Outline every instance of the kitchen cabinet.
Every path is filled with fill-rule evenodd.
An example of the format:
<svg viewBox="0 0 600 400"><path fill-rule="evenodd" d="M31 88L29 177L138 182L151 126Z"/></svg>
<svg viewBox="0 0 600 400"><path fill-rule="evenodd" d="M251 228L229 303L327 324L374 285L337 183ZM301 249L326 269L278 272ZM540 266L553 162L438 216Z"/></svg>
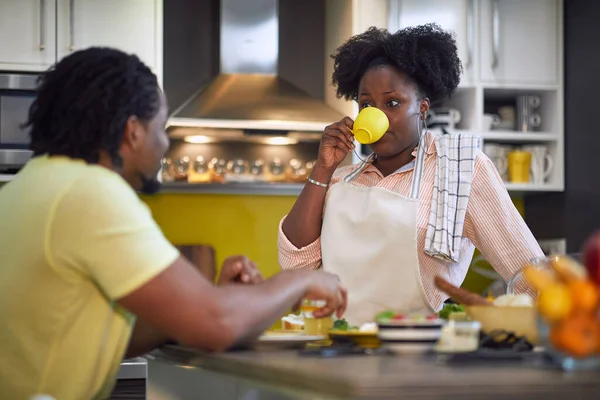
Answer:
<svg viewBox="0 0 600 400"><path fill-rule="evenodd" d="M155 71L162 68L162 35L156 35L162 28L162 18L159 1L149 0L58 0L57 5L58 24L57 29L57 59L60 59L74 51L93 46L104 46L117 48L129 53L134 53L145 63Z"/></svg>
<svg viewBox="0 0 600 400"><path fill-rule="evenodd" d="M531 1L513 0L480 0L479 44L481 81L488 83L539 85L558 85L560 32L559 15L559 0L535 0Z"/></svg>
<svg viewBox="0 0 600 400"><path fill-rule="evenodd" d="M388 29L393 32L411 26L434 22L446 30L454 32L459 56L464 70L459 87L452 97L441 106L458 110L462 116L455 130L480 136L485 143L502 144L517 148L531 144L545 146L555 163L544 183L506 183L508 190L518 192L549 191L564 191L564 138L563 117L564 113L562 65L563 47L562 39L563 29L562 0L388 0ZM522 96L533 96L540 100L537 109L538 125L523 132L517 117L525 112L517 103ZM511 109L514 114L513 122L506 116L507 124L492 125L492 121L498 121L501 108L510 116Z"/></svg>
<svg viewBox="0 0 600 400"><path fill-rule="evenodd" d="M475 0L392 0L390 5L388 29L393 32L408 26L414 26L434 22L446 30L454 32L459 56L463 64L464 74L461 80L461 85L467 85L474 82L476 70L475 66L475 51L476 11Z"/></svg>
<svg viewBox="0 0 600 400"><path fill-rule="evenodd" d="M112 47L135 54L155 72L162 82L162 0L0 0L0 70L23 71L42 71L72 52L92 46L105 46Z"/></svg>
<svg viewBox="0 0 600 400"><path fill-rule="evenodd" d="M56 60L56 0L0 0L0 70L21 71L35 71L44 70L51 66Z"/></svg>

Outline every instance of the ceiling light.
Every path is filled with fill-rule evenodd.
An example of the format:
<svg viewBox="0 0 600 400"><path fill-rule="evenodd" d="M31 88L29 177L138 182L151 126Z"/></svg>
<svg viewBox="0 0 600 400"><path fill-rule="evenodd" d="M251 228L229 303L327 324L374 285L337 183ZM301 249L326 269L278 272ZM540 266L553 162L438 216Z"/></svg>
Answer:
<svg viewBox="0 0 600 400"><path fill-rule="evenodd" d="M265 139L265 143L266 143L270 145L286 145L293 144L297 143L297 140L292 139L284 137L270 137Z"/></svg>
<svg viewBox="0 0 600 400"><path fill-rule="evenodd" d="M209 143L213 140L209 137L204 135L195 135L191 136L185 136L184 141L188 143L201 144L205 143Z"/></svg>

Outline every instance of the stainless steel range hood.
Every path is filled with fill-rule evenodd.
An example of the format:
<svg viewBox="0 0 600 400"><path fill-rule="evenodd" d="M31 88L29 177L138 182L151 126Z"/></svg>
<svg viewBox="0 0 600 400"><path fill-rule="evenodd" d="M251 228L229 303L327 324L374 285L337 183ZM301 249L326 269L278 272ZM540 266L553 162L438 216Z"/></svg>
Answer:
<svg viewBox="0 0 600 400"><path fill-rule="evenodd" d="M220 0L220 74L175 111L167 124L171 129L175 127L188 128L171 130L178 136L195 132L201 135L203 130L217 136L224 129L231 135L236 131L241 135L246 131L260 131L266 134L279 135L288 132L320 132L329 124L342 118L342 114L325 104L322 100L313 97L277 75L279 35L278 0Z"/></svg>

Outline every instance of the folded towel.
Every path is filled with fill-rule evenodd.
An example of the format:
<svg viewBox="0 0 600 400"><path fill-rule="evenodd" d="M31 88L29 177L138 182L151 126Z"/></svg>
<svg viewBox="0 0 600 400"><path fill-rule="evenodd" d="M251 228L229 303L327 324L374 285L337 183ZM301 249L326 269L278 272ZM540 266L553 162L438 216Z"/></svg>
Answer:
<svg viewBox="0 0 600 400"><path fill-rule="evenodd" d="M435 135L435 142L437 154L437 164L435 172L430 215L425 242L425 253L438 258L453 262L458 262L460 257L460 249L466 211L469 198L476 155L481 149L481 138L473 135L454 133L453 134Z"/></svg>

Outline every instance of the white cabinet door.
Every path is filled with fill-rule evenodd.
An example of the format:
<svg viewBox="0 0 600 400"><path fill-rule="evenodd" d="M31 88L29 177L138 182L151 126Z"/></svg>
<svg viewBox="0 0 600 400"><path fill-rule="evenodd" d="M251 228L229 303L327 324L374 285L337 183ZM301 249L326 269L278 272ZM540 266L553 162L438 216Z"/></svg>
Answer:
<svg viewBox="0 0 600 400"><path fill-rule="evenodd" d="M464 74L461 78L461 85L472 83L475 79L475 49L476 13L475 0L397 0L390 3L389 29L393 32L408 26L414 26L434 22L444 29L455 33L459 57L463 65Z"/></svg>
<svg viewBox="0 0 600 400"><path fill-rule="evenodd" d="M56 61L56 0L0 0L0 70L37 71L45 70Z"/></svg>
<svg viewBox="0 0 600 400"><path fill-rule="evenodd" d="M157 0L58 0L58 60L71 52L93 46L106 46L116 48L129 53L134 53L155 72L162 70L162 45L159 41L162 21L161 2Z"/></svg>
<svg viewBox="0 0 600 400"><path fill-rule="evenodd" d="M559 47L559 0L480 0L480 56L481 80L486 83L519 84L558 84Z"/></svg>

